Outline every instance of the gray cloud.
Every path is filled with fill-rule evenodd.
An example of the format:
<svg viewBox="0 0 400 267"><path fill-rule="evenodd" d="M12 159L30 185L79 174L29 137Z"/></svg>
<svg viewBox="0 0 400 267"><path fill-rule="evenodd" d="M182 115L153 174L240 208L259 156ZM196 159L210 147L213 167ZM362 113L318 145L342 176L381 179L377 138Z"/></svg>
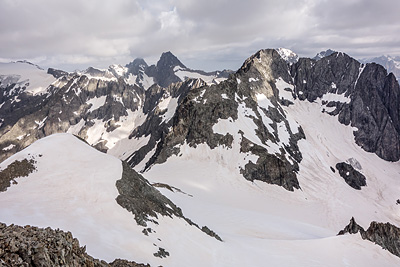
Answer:
<svg viewBox="0 0 400 267"><path fill-rule="evenodd" d="M0 59L5 60L27 59L46 67L51 66L69 69L85 68L91 65L105 67L113 63L125 64L136 57L142 57L155 62L163 51L172 50L188 67L208 69L238 68L246 58L259 49L273 47L286 47L293 50L302 56L312 56L321 50L330 48L342 51L356 57L364 57L385 54L400 55L400 21L398 17L400 6L397 0L338 0L334 1L320 0L250 0L246 1L230 0L119 0L109 1L101 0L71 1L51 0L0 0Z"/></svg>

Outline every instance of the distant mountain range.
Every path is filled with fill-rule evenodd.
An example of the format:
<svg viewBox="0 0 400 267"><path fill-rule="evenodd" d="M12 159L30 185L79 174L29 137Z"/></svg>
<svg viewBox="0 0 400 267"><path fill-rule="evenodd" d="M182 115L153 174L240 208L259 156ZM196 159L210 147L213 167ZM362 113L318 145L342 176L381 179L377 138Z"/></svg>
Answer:
<svg viewBox="0 0 400 267"><path fill-rule="evenodd" d="M387 71L394 74L399 82L400 82L400 56L394 57L386 55L385 55L377 57L359 59L360 62L365 64L368 63L374 63L379 64L386 68ZM336 52L336 51L329 49L325 51L322 51L316 55L313 59L315 60L319 60L324 57L328 56Z"/></svg>
<svg viewBox="0 0 400 267"><path fill-rule="evenodd" d="M386 55L384 56L377 57L365 59L361 59L360 62L365 63L371 63L373 62L381 65L385 67L388 71L388 72L392 72L397 78L399 81L400 79L400 56L394 57Z"/></svg>

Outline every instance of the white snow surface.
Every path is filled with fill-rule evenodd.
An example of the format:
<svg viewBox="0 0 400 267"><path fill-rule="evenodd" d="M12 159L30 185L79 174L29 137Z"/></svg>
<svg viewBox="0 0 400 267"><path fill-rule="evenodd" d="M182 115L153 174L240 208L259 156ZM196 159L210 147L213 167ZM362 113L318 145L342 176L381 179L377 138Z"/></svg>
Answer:
<svg viewBox="0 0 400 267"><path fill-rule="evenodd" d="M147 262L154 266L189 266L191 260L201 262L203 258L209 258L211 252L210 248L221 243L208 236L182 219L159 216L158 225L151 223L147 224L157 233L146 236L142 233L143 227L138 226L132 214L118 205L115 198L119 195L115 184L122 176L122 162L114 157L97 151L70 134L57 134L42 139L0 164L2 170L14 161L32 157L36 160L37 171L27 177L17 178L18 185L13 185L0 195L0 221L10 224L14 223L22 225L28 224L43 227L59 228L66 231L71 231L79 240L81 246L86 245L88 253L94 257L110 261L119 258L131 259L140 262ZM165 248L174 256L163 260L152 255L158 251L158 246Z"/></svg>
<svg viewBox="0 0 400 267"><path fill-rule="evenodd" d="M150 77L146 74L144 74L142 84L144 89L146 90L152 86L155 82L154 83L154 78L152 77Z"/></svg>
<svg viewBox="0 0 400 267"><path fill-rule="evenodd" d="M158 105L158 108L162 111L166 110L166 112L161 116L162 118L162 122L167 122L174 116L176 109L178 106L178 99L171 96L168 96L168 97L161 100Z"/></svg>
<svg viewBox="0 0 400 267"><path fill-rule="evenodd" d="M174 67L175 75L179 77L182 81L184 81L190 78L195 79L201 79L209 85L216 84L217 84L227 79L225 78L217 78L217 75L211 74L207 75L199 73L195 71L188 69L182 69L182 68L178 66Z"/></svg>
<svg viewBox="0 0 400 267"><path fill-rule="evenodd" d="M8 151L14 148L16 146L14 144L10 144L10 145L3 148L2 150L4 151Z"/></svg>
<svg viewBox="0 0 400 267"><path fill-rule="evenodd" d="M327 93L323 95L321 99L322 101L326 101L331 102L331 101L335 102L350 103L351 99L350 98L345 96L345 93L344 93L340 95L331 93Z"/></svg>
<svg viewBox="0 0 400 267"><path fill-rule="evenodd" d="M91 104L91 106L88 112L91 112L99 108L105 104L107 96L103 95L105 96L95 97L91 99L86 102L87 104Z"/></svg>
<svg viewBox="0 0 400 267"><path fill-rule="evenodd" d="M298 143L303 156L298 177L301 189L294 192L290 192L278 186L257 181L251 182L244 180L237 165L240 155L245 159L241 164L257 160L257 156L238 152L237 129L234 123L242 123L240 119L235 122L231 119L219 121L212 129L219 134L231 133L234 137L234 142L231 149L221 146L211 149L205 143L194 148L185 144L181 146L179 155L170 157L166 163L154 166L143 175L152 182L166 183L180 189L193 197L162 189L163 193L181 207L185 215L202 225L206 225L218 233L224 241L222 248L213 248L218 258L205 259L198 266L394 266L400 265L400 259L378 246L355 235L336 236L338 232L346 226L353 215L361 226L367 229L371 221L390 222L395 225L400 226L400 208L396 203L400 186L400 162L386 162L374 154L366 152L355 144L351 127L340 124L335 117L321 113L319 104L305 101L293 100L295 104L284 108L294 124L301 124L307 137ZM345 161L350 157L356 159L362 167L362 172L367 178L367 186L358 191L348 186L338 173L334 173L329 169L337 163ZM251 132L252 125L245 125Z"/></svg>
<svg viewBox="0 0 400 267"><path fill-rule="evenodd" d="M129 109L127 109L128 116L121 116L114 124L119 127L110 132L107 132L107 122L97 119L92 120L93 124L87 131L87 137L86 141L91 145L95 145L100 142L106 141L105 146L110 149L109 153L121 159L126 159L128 153L133 152L141 147L136 146L138 143L134 140L129 139L129 135L133 130L144 122L147 116L140 110L133 111ZM76 124L71 126L67 131L67 133L78 135L85 125L86 121L82 119ZM95 107L101 104L103 100L101 97L91 102Z"/></svg>
<svg viewBox="0 0 400 267"><path fill-rule="evenodd" d="M283 59L288 62L292 64L293 63L297 62L299 58L299 56L295 53L289 49L285 48L278 48L276 50Z"/></svg>
<svg viewBox="0 0 400 267"><path fill-rule="evenodd" d="M12 62L10 63L0 63L0 76L4 75L7 76L14 76L15 78L14 83L18 83L24 86L29 83L25 91L26 92L34 95L46 93L49 85L56 81L56 78L49 74L44 70L40 69L36 66L25 62Z"/></svg>
<svg viewBox="0 0 400 267"><path fill-rule="evenodd" d="M290 84L285 81L280 77L275 81L276 86L279 91L279 97L284 99L291 100L293 99L292 92L294 88L294 86ZM289 90L291 91L286 91Z"/></svg>

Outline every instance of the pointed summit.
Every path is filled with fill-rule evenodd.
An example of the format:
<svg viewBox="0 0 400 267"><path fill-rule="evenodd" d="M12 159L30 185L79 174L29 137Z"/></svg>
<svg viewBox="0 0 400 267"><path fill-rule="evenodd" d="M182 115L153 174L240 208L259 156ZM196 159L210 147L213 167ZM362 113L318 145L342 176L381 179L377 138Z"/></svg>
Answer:
<svg viewBox="0 0 400 267"><path fill-rule="evenodd" d="M186 66L173 54L169 51L168 52L164 52L157 63L157 68L161 69L164 68L173 68L177 66L181 67L182 68L186 68Z"/></svg>
<svg viewBox="0 0 400 267"><path fill-rule="evenodd" d="M160 58L156 65L152 65L146 70L146 74L147 74L155 79L156 83L162 87L166 87L173 83L179 82L182 80L177 76L175 75L175 71L177 67L179 68L186 69L185 65L183 65L175 55L168 51L163 53Z"/></svg>
<svg viewBox="0 0 400 267"><path fill-rule="evenodd" d="M148 66L148 65L143 58L136 58L131 62L126 65L126 68L128 68L128 73L132 73L134 75L138 75L140 70L145 70Z"/></svg>

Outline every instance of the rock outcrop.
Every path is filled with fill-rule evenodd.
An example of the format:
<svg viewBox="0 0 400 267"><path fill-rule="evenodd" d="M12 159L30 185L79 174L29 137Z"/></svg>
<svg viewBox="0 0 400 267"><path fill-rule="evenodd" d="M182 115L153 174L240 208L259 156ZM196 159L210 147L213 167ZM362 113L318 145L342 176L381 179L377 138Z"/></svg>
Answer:
<svg viewBox="0 0 400 267"><path fill-rule="evenodd" d="M151 216L155 219L160 215L165 216L170 216L174 215L178 217L184 218L181 209L179 208L150 184L144 177L133 170L130 167L126 162L123 162L123 169L122 178L115 183L119 193L116 199L117 203L121 206L134 214L137 224L146 227L147 225L146 221L152 221Z"/></svg>
<svg viewBox="0 0 400 267"><path fill-rule="evenodd" d="M344 162L340 162L342 163L337 163L335 167L338 171L340 175L345 181L348 185L357 190L361 190L361 187L367 185L365 176L353 168L353 166Z"/></svg>
<svg viewBox="0 0 400 267"><path fill-rule="evenodd" d="M400 257L400 228L399 228L389 223L371 222L369 228L365 231L361 226L356 223L354 218L351 218L350 223L343 230L338 233L338 235L343 235L347 233L352 234L360 233L361 237L366 240L368 240L378 245L387 250L398 257Z"/></svg>
<svg viewBox="0 0 400 267"><path fill-rule="evenodd" d="M157 224L158 216L168 216L170 217L175 216L184 220L190 225L197 228L206 234L220 241L223 241L217 234L206 226L200 227L188 218L183 215L182 210L166 197L162 194L141 175L130 167L127 162L122 162L123 166L123 171L121 179L116 182L116 186L118 190L119 194L116 199L118 204L133 214L138 225L145 227L147 227L147 222L153 222ZM152 228L144 228L142 232L146 235L152 232Z"/></svg>
<svg viewBox="0 0 400 267"><path fill-rule="evenodd" d="M31 173L36 170L35 161L34 159L24 159L20 161L17 160L8 165L4 170L0 170L0 192L3 192L7 190L7 188L11 186L11 182L15 184L16 184L15 178L22 177L26 177Z"/></svg>
<svg viewBox="0 0 400 267"><path fill-rule="evenodd" d="M140 264L130 261L117 259L110 264L102 260L95 259L86 253L86 248L79 245L79 241L69 232L65 232L58 229L54 230L48 227L44 229L31 226L27 226L23 227L14 225L6 225L0 222L0 265L9 267L18 266L42 266L46 267L63 266L76 266L99 267L148 267L151 265Z"/></svg>

